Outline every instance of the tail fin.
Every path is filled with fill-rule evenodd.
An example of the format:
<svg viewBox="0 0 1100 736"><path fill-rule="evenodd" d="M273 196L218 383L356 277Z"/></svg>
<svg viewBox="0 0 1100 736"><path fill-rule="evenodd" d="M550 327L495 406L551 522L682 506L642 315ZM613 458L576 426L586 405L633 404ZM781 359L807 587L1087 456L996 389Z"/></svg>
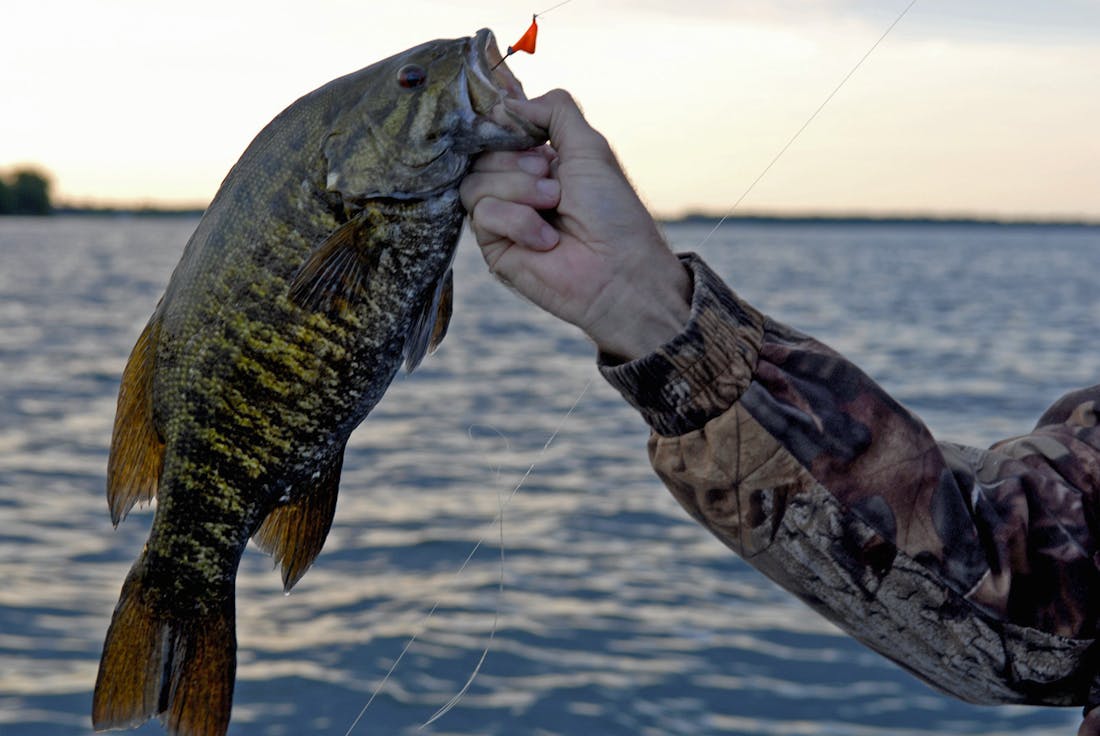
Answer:
<svg viewBox="0 0 1100 736"><path fill-rule="evenodd" d="M149 599L143 582L145 566L142 558L135 565L125 583L107 634L93 697L92 719L95 730L132 728L155 716L160 717L168 733L174 736L223 736L228 729L235 672L235 626L232 588L218 611L202 615L188 612L181 616L157 606Z"/></svg>

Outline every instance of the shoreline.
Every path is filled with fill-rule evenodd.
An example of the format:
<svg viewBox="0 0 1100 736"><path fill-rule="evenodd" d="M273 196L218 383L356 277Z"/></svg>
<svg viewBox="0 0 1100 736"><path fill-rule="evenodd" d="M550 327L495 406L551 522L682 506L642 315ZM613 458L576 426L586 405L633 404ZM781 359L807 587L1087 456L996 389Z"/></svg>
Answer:
<svg viewBox="0 0 1100 736"><path fill-rule="evenodd" d="M724 223L763 225L806 225L819 226L844 225L982 226L987 227L1047 227L1092 229L1100 227L1100 220L1057 218L1007 218L975 216L927 215L889 215L855 214L850 215L816 214L792 215L746 214L730 216ZM717 226L722 220L721 216L693 213L674 218L660 218L659 223L666 225L702 225Z"/></svg>
<svg viewBox="0 0 1100 736"><path fill-rule="evenodd" d="M858 226L871 225L1019 227L1044 227L1086 229L1100 228L1100 220L1061 218L1004 218L977 216L923 215L825 214L737 214L724 219L719 215L704 213L689 213L675 217L665 216L656 218L658 223L664 226L687 225L715 227L720 223L731 225L741 224L754 225ZM84 216L93 217L151 217L155 218L200 217L206 209L199 207L165 208L157 207L81 207L59 206L46 215L22 215L22 217ZM0 220L7 217L16 217L21 215L0 215Z"/></svg>

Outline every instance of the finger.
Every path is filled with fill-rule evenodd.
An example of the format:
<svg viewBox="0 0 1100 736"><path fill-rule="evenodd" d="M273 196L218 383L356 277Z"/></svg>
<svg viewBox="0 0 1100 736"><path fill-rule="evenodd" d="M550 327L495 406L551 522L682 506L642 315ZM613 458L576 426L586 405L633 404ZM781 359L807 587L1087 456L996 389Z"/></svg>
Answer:
<svg viewBox="0 0 1100 736"><path fill-rule="evenodd" d="M1100 736L1100 708L1094 708L1086 714L1078 732L1077 736Z"/></svg>
<svg viewBox="0 0 1100 736"><path fill-rule="evenodd" d="M550 147L546 145L524 151L495 151L482 154L475 159L472 170L480 172L504 172L519 169L538 176L544 176L547 170L547 164L556 155Z"/></svg>
<svg viewBox="0 0 1100 736"><path fill-rule="evenodd" d="M503 173L495 173L483 172L470 174L461 183L459 189L462 204L468 212L473 212L477 207L479 201L487 197L517 203L541 210L554 209L559 204L561 190L560 185L556 180L536 177L522 171L513 171ZM541 159L543 168L548 169L550 165Z"/></svg>
<svg viewBox="0 0 1100 736"><path fill-rule="evenodd" d="M610 156L610 147L605 138L588 123L580 108L570 94L564 90L556 89L541 96L528 100L506 98L505 105L517 114L548 130L553 147L568 156L587 155Z"/></svg>
<svg viewBox="0 0 1100 736"><path fill-rule="evenodd" d="M471 227L480 246L485 246L497 243L502 239L535 250L550 250L558 243L559 235L532 207L490 197L481 199L471 214Z"/></svg>

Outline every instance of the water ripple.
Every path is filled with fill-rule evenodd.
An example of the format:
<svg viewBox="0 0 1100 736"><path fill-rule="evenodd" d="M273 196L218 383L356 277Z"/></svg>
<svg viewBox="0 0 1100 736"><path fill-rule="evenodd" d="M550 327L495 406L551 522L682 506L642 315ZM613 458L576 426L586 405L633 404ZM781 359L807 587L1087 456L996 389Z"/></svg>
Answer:
<svg viewBox="0 0 1100 736"><path fill-rule="evenodd" d="M413 635L416 641L354 733L410 734L463 686L493 634L491 651L465 699L427 732L438 734L687 734L897 736L972 734L1043 736L1070 732L1075 712L1024 708L981 709L942 697L846 637L754 572L685 516L645 463L646 429L610 387L597 378L550 449L542 449L594 373L592 348L580 335L494 285L468 243L459 253L455 319L445 346L414 375L400 378L349 444L336 519L324 553L289 597L268 557L250 549L238 577L239 670L232 734L343 734ZM6 736L88 734L90 699L102 638L122 580L149 530L150 509L137 510L115 531L109 522L102 488L118 376L195 220L62 218L0 220L0 241L7 266L0 274L0 573L0 730ZM981 444L1025 430L1058 393L1097 380L1091 330L1100 315L1100 242L1095 231L992 228L734 226L708 242L703 253L749 300L849 354L946 438ZM695 248L706 229L676 226L667 232L679 248ZM493 526L502 504L536 458L538 465ZM455 571L481 540L464 573ZM503 595L499 543L504 536Z"/></svg>

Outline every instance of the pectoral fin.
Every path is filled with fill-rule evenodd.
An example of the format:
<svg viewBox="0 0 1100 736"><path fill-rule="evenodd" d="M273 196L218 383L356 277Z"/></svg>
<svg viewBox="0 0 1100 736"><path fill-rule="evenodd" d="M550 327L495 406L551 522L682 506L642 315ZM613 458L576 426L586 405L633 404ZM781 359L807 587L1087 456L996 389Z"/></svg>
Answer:
<svg viewBox="0 0 1100 736"><path fill-rule="evenodd" d="M453 278L453 271L449 268L442 282L442 292L439 297L431 339L428 350L430 354L435 351L446 335L453 310L453 295L454 291Z"/></svg>
<svg viewBox="0 0 1100 736"><path fill-rule="evenodd" d="M436 284L430 299L426 300L412 327L404 351L406 371L411 372L416 368L427 354L435 350L445 337L453 309L453 271L449 268Z"/></svg>
<svg viewBox="0 0 1100 736"><path fill-rule="evenodd" d="M113 523L117 526L135 504L148 502L155 496L163 464L165 445L154 425L153 414L153 385L156 351L161 324L159 316L154 315L141 333L131 353L122 376L113 431L107 473L107 497Z"/></svg>
<svg viewBox="0 0 1100 736"><path fill-rule="evenodd" d="M297 494L293 500L272 510L253 536L255 543L264 551L270 553L281 567L285 591L289 591L310 567L322 548L333 521L343 457L343 449L321 470L313 488L306 492Z"/></svg>
<svg viewBox="0 0 1100 736"><path fill-rule="evenodd" d="M360 217L348 221L337 229L313 251L293 279L290 286L290 299L303 308L337 314L365 296L367 277L377 260L378 244L371 248L370 237L371 227Z"/></svg>

